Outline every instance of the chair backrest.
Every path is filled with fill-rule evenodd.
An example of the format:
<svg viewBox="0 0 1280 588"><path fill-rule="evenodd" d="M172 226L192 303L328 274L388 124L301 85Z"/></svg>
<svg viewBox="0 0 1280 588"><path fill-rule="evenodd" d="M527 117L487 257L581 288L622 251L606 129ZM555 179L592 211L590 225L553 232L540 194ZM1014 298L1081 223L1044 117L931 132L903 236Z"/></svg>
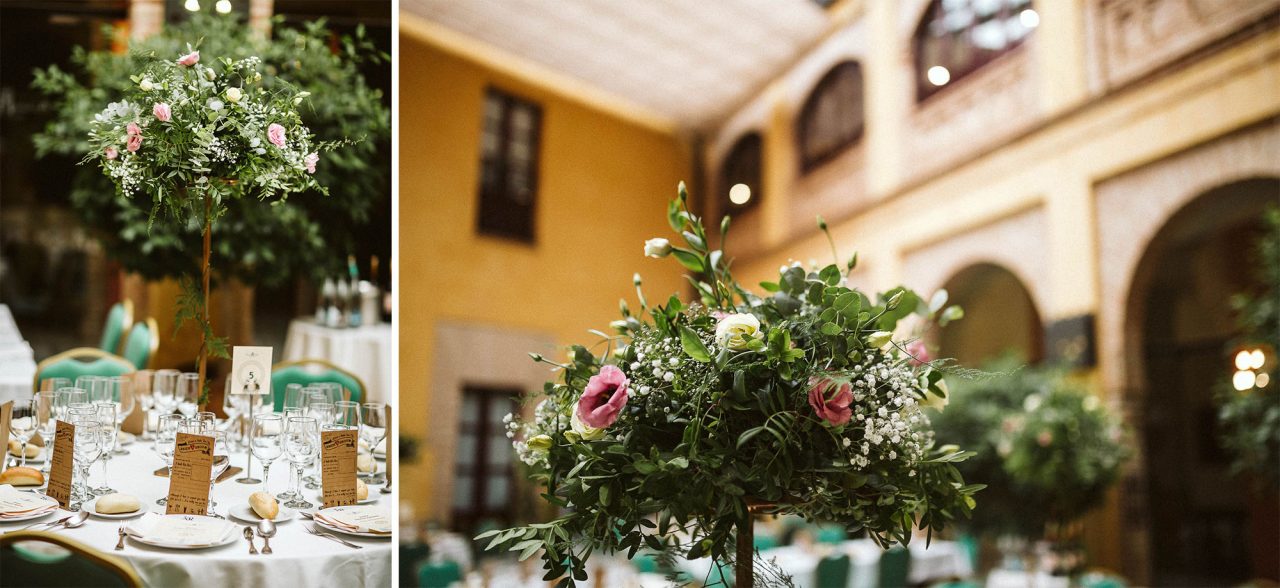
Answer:
<svg viewBox="0 0 1280 588"><path fill-rule="evenodd" d="M766 534L755 534L753 538L753 547L758 551L764 551L775 548L779 546L779 541L775 536Z"/></svg>
<svg viewBox="0 0 1280 588"><path fill-rule="evenodd" d="M136 369L146 369L158 349L159 341L159 331L157 321L149 316L145 321L139 322L132 325L124 339L121 349L121 355L134 365Z"/></svg>
<svg viewBox="0 0 1280 588"><path fill-rule="evenodd" d="M905 547L895 546L882 553L878 568L878 585L882 588L900 588L908 585L910 561L910 553Z"/></svg>
<svg viewBox="0 0 1280 588"><path fill-rule="evenodd" d="M458 563L451 561L443 561L439 562L431 562L424 564L419 568L418 577L418 586L425 588L447 588L456 582L461 582L462 578L461 568Z"/></svg>
<svg viewBox="0 0 1280 588"><path fill-rule="evenodd" d="M843 588L847 587L850 568L850 557L844 553L840 555L828 555L819 561L816 571L816 580L817 588Z"/></svg>
<svg viewBox="0 0 1280 588"><path fill-rule="evenodd" d="M57 354L38 363L32 389L38 391L43 380L58 377L74 381L77 377L90 375L101 376L121 376L135 371L134 365L124 358L95 348L81 347Z"/></svg>
<svg viewBox="0 0 1280 588"><path fill-rule="evenodd" d="M48 587L75 586L89 586L137 588L143 585L141 579L125 560L95 550L62 535L32 531L15 531L0 536L0 586Z"/></svg>
<svg viewBox="0 0 1280 588"><path fill-rule="evenodd" d="M304 359L273 364L271 380L274 410L281 411L283 407L285 389L288 384L295 383L305 386L325 382L336 382L342 386L349 400L362 403L364 397L365 385L359 377L352 373L324 360L314 359Z"/></svg>
<svg viewBox="0 0 1280 588"><path fill-rule="evenodd" d="M837 544L846 540L847 534L844 527L837 525L823 525L818 528L816 535L816 539L818 543Z"/></svg>
<svg viewBox="0 0 1280 588"><path fill-rule="evenodd" d="M129 298L113 305L108 311L101 338L99 348L109 353L120 353L122 340L125 334L132 325L133 319L133 305Z"/></svg>

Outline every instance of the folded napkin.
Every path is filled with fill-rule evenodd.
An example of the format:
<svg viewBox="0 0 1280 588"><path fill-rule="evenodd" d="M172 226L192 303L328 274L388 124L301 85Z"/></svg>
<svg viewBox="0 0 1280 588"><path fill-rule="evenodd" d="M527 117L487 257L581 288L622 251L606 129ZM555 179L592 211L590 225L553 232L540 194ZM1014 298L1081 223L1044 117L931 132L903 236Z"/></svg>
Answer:
<svg viewBox="0 0 1280 588"><path fill-rule="evenodd" d="M0 485L0 520L31 516L37 513L49 512L58 508L58 502L45 496L31 492L19 491L10 484Z"/></svg>
<svg viewBox="0 0 1280 588"><path fill-rule="evenodd" d="M315 519L335 528L356 533L369 533L383 535L391 535L391 521L386 508L375 505L353 505L333 507L314 512Z"/></svg>
<svg viewBox="0 0 1280 588"><path fill-rule="evenodd" d="M223 543L230 535L234 535L237 529L235 525L225 520L209 517L190 515L162 515L151 511L126 525L126 533L147 542L192 547L206 547Z"/></svg>

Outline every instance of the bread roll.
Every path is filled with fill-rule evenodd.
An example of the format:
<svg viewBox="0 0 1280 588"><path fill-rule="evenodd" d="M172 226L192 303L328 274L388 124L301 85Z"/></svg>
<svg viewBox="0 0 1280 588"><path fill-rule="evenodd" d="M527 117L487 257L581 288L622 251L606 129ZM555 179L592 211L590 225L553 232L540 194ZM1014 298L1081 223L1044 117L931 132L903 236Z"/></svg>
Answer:
<svg viewBox="0 0 1280 588"><path fill-rule="evenodd" d="M19 457L22 457L23 448L22 443L16 440L10 440L8 444L8 452L12 455ZM26 447L26 456L28 459L38 457L42 447L28 443Z"/></svg>
<svg viewBox="0 0 1280 588"><path fill-rule="evenodd" d="M29 467L12 467L0 474L0 484L9 484L15 486L39 486L43 484L45 480L43 475L39 470Z"/></svg>
<svg viewBox="0 0 1280 588"><path fill-rule="evenodd" d="M124 514L138 511L141 507L141 503L137 497L131 495L118 493L113 493L99 497L95 504L95 509L98 514Z"/></svg>
<svg viewBox="0 0 1280 588"><path fill-rule="evenodd" d="M268 493L259 491L250 495L249 499L249 503L252 509L256 514L264 519L274 520L277 516L279 512L279 505L275 497Z"/></svg>
<svg viewBox="0 0 1280 588"><path fill-rule="evenodd" d="M369 495L369 491L368 487L365 482L357 479L356 484L356 490L357 500L363 500L367 499Z"/></svg>
<svg viewBox="0 0 1280 588"><path fill-rule="evenodd" d="M370 473L375 472L376 464L372 455L367 453L365 454L360 454L357 459L357 470L360 472L365 472Z"/></svg>

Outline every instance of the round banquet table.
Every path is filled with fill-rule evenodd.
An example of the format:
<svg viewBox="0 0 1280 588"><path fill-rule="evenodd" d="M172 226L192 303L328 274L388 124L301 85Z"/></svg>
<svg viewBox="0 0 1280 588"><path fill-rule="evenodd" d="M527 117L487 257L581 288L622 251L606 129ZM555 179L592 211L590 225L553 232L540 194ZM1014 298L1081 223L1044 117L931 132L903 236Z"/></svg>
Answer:
<svg viewBox="0 0 1280 588"><path fill-rule="evenodd" d="M393 540L365 538L332 533L364 548L354 549L334 541L307 533L304 527L313 523L301 517L277 525L277 534L271 539L272 555L249 555L247 542L241 537L229 545L197 550L173 550L149 546L128 538L124 551L115 551L119 527L137 519L109 520L91 516L81 528L55 530L90 547L127 559L147 586L179 587L184 586L390 586L391 582ZM138 496L144 507L162 513L164 507L153 504L155 500L168 494L168 478L153 475L164 464L153 451L151 442L137 441L126 446L130 454L113 456L108 467L109 485L117 491ZM262 484L240 484L233 478L215 484L211 497L217 502L214 511L226 517L231 506L246 504L250 494L260 489ZM288 468L278 459L271 468L270 485L272 493L284 492L288 482ZM71 514L60 509L55 514L31 521L0 523L0 533L16 530L33 523L57 520ZM395 494L380 494L381 485L370 487L371 495L380 497L374 504L385 507L394 518ZM232 466L245 468L246 453L232 454ZM94 465L93 483L101 483L100 465ZM304 490L310 503L318 503L315 490ZM261 479L260 462L255 459L253 465L254 476ZM263 540L255 535L255 545L261 551ZM228 517L229 521L242 527L246 524Z"/></svg>
<svg viewBox="0 0 1280 588"><path fill-rule="evenodd" d="M393 361L391 325L385 323L354 328L332 328L317 324L314 319L304 317L292 321L289 327L281 361L291 361L303 359L323 359L357 375L368 388L366 402L387 402L393 397L392 378L392 365Z"/></svg>

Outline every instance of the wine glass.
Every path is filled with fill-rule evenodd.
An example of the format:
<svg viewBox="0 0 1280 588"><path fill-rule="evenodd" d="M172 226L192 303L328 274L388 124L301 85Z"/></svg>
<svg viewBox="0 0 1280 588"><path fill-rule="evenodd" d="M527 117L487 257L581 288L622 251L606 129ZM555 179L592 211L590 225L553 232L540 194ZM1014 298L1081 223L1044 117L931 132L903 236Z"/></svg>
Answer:
<svg viewBox="0 0 1280 588"><path fill-rule="evenodd" d="M55 377L47 378L41 381L40 389L41 393L46 391L53 392L59 389L72 387L73 382L69 378Z"/></svg>
<svg viewBox="0 0 1280 588"><path fill-rule="evenodd" d="M100 423L94 418L76 418L71 422L75 426L73 448L74 464L77 469L80 482L78 486L73 483L73 502L68 509L74 512L79 510L82 503L89 498L90 494L88 490L88 473L89 467L98 457L101 451L102 436Z"/></svg>
<svg viewBox="0 0 1280 588"><path fill-rule="evenodd" d="M28 443L36 432L40 425L38 417L39 401L37 397L25 402L16 403L12 411L10 423L10 432L21 444L20 450L21 466L25 467L27 461L26 450Z"/></svg>
<svg viewBox="0 0 1280 588"><path fill-rule="evenodd" d="M204 424L205 430L216 430L217 424L217 419L216 414L210 411L200 411L195 414L193 418Z"/></svg>
<svg viewBox="0 0 1280 588"><path fill-rule="evenodd" d="M227 417L226 422L226 430L233 433L228 439L229 446L236 446L240 442L241 430L239 426L242 410L245 406L244 395L232 394L230 389L231 385L231 377L225 380L222 408Z"/></svg>
<svg viewBox="0 0 1280 588"><path fill-rule="evenodd" d="M225 431L210 430L203 434L213 439L213 458L209 486L209 499L207 507L207 515L217 518L225 518L215 512L217 504L213 497L213 490L217 479L230 467L229 452L226 441L226 435Z"/></svg>
<svg viewBox="0 0 1280 588"><path fill-rule="evenodd" d="M359 430L361 422L361 409L358 403L351 401L339 401L333 406L332 420L332 424L339 427L343 430Z"/></svg>
<svg viewBox="0 0 1280 588"><path fill-rule="evenodd" d="M42 473L47 473L50 466L56 421L54 417L54 407L56 392L52 391L41 391L34 396L33 400L36 406L36 420L38 424L38 430L44 442L43 454L45 458L44 463L41 469Z"/></svg>
<svg viewBox="0 0 1280 588"><path fill-rule="evenodd" d="M135 382L134 378L128 376L110 377L108 384L116 409L114 429L118 436L122 425L129 415L133 413L136 405ZM121 455L130 454L129 450L119 446L118 441L114 453Z"/></svg>
<svg viewBox="0 0 1280 588"><path fill-rule="evenodd" d="M177 384L181 374L178 370L170 369L162 369L155 372L153 383L153 395L156 406L162 414L172 413L178 403L176 398Z"/></svg>
<svg viewBox="0 0 1280 588"><path fill-rule="evenodd" d="M93 402L95 398L100 398L101 390L99 386L99 382L104 377L93 375L78 376L75 381L75 387L86 391L88 402Z"/></svg>
<svg viewBox="0 0 1280 588"><path fill-rule="evenodd" d="M177 404L177 410L186 417L190 418L197 413L200 393L200 387L199 374L187 372L180 374L175 395L175 400Z"/></svg>
<svg viewBox="0 0 1280 588"><path fill-rule="evenodd" d="M117 408L115 402L105 401L94 402L96 421L99 425L99 433L100 437L98 457L94 461L101 461L103 481L101 486L94 488L90 488L89 492L95 496L100 496L113 493L113 489L109 487L107 470L107 466L116 444L117 438L116 434Z"/></svg>
<svg viewBox="0 0 1280 588"><path fill-rule="evenodd" d="M300 485L302 469L306 464L310 463L319 452L319 429L317 419L309 417L295 417L286 422L284 445L286 457L293 467L292 476L293 498L284 504L290 508L311 509L314 505L304 499Z"/></svg>
<svg viewBox="0 0 1280 588"><path fill-rule="evenodd" d="M361 405L361 418L360 437L368 446L371 457L375 456L377 449L385 437L387 428L385 404L381 403L370 402ZM370 473L370 479L378 478L377 460L373 459L374 471Z"/></svg>
<svg viewBox="0 0 1280 588"><path fill-rule="evenodd" d="M154 437L155 452L165 461L166 472L171 473L176 445L176 436L183 422L182 415L169 414L160 416ZM164 505L167 500L165 496L155 502L159 505Z"/></svg>
<svg viewBox="0 0 1280 588"><path fill-rule="evenodd" d="M66 421L71 405L84 403L88 395L83 389L72 387L59 388L55 393L55 410L54 415L56 419Z"/></svg>
<svg viewBox="0 0 1280 588"><path fill-rule="evenodd" d="M252 455L262 461L264 474L261 491L268 493L269 469L273 461L280 457L283 451L282 443L285 420L279 415L269 413L265 414L254 415L252 424L251 449Z"/></svg>
<svg viewBox="0 0 1280 588"><path fill-rule="evenodd" d="M303 388L301 384L295 383L290 383L285 386L284 398L282 408L301 408L303 404Z"/></svg>
<svg viewBox="0 0 1280 588"><path fill-rule="evenodd" d="M155 378L155 372L151 370L139 370L135 375L133 389L136 406L143 411L143 427L140 439L145 441L151 439L150 431L151 427L150 422L151 413L155 405L153 390Z"/></svg>
<svg viewBox="0 0 1280 588"><path fill-rule="evenodd" d="M346 400L346 396L343 388L341 384L334 382L322 382L315 385L325 391L329 403L335 403L339 401Z"/></svg>

